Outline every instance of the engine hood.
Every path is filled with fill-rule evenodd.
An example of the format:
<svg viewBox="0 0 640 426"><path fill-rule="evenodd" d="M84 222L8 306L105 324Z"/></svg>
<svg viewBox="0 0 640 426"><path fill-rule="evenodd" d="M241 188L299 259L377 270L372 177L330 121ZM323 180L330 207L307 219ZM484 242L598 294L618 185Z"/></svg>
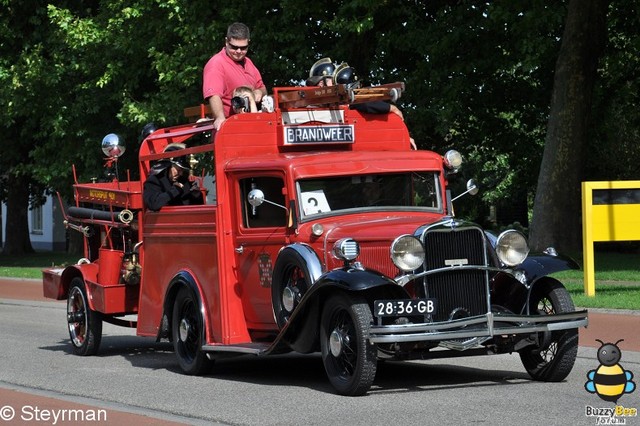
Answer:
<svg viewBox="0 0 640 426"><path fill-rule="evenodd" d="M329 270L338 267L342 264L331 253L335 242L343 238L352 238L357 241L360 247L360 255L358 259L365 267L379 271L390 277L397 275L398 271L391 261L390 256L390 244L401 235L408 234L412 235L421 227L441 220L443 216L440 214L408 212L369 212L365 214L345 215L333 218L327 218L321 222L324 228L324 234L316 241L322 245L315 246L317 250L323 253L324 263Z"/></svg>

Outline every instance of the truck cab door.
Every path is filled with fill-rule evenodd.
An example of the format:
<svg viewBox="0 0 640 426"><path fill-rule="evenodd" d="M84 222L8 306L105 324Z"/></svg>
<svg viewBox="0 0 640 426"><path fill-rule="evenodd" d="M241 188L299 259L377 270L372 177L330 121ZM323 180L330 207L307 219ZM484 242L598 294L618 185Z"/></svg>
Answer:
<svg viewBox="0 0 640 426"><path fill-rule="evenodd" d="M238 282L248 327L254 331L273 329L275 325L271 300L271 280L273 265L280 249L286 244L288 231L287 224L288 214L284 174L275 172L243 177L237 180L238 200L240 205L236 210L240 216L236 222L236 251L238 270ZM252 190L258 190L262 192L265 201L256 206L249 203L249 195Z"/></svg>

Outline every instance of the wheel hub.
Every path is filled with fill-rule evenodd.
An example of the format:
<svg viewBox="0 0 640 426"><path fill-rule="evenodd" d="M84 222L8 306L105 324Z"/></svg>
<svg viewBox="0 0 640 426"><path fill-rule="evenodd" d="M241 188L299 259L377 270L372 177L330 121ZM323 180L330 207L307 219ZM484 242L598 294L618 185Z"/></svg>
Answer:
<svg viewBox="0 0 640 426"><path fill-rule="evenodd" d="M187 341L188 335L191 327L187 319L183 318L180 322L179 331L179 337L181 341L183 343Z"/></svg>
<svg viewBox="0 0 640 426"><path fill-rule="evenodd" d="M291 287L285 287L283 291L282 298L283 306L286 311L290 313L292 312L295 304L295 293Z"/></svg>
<svg viewBox="0 0 640 426"><path fill-rule="evenodd" d="M331 354L335 357L339 357L342 352L343 344L343 335L338 329L334 329L330 335L329 340L329 346Z"/></svg>

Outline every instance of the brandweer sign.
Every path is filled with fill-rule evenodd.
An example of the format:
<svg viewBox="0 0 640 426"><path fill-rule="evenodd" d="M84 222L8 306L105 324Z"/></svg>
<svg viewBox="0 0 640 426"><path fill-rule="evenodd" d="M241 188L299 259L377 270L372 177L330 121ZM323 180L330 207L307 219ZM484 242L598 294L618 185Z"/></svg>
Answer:
<svg viewBox="0 0 640 426"><path fill-rule="evenodd" d="M284 140L285 144L320 143L354 143L354 125L337 125L335 126L284 126Z"/></svg>

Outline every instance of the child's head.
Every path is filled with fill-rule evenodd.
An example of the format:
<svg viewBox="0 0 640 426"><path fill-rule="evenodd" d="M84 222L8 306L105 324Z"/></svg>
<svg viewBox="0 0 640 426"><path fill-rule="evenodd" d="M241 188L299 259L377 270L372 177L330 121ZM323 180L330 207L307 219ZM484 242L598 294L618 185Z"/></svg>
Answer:
<svg viewBox="0 0 640 426"><path fill-rule="evenodd" d="M233 91L231 103L232 105L232 111L235 113L253 112L257 112L257 108L253 91L250 87L246 86L240 86Z"/></svg>
<svg viewBox="0 0 640 426"><path fill-rule="evenodd" d="M254 96L253 91L250 87L246 86L239 86L234 90L233 94L234 98L236 96L247 96L255 99Z"/></svg>

